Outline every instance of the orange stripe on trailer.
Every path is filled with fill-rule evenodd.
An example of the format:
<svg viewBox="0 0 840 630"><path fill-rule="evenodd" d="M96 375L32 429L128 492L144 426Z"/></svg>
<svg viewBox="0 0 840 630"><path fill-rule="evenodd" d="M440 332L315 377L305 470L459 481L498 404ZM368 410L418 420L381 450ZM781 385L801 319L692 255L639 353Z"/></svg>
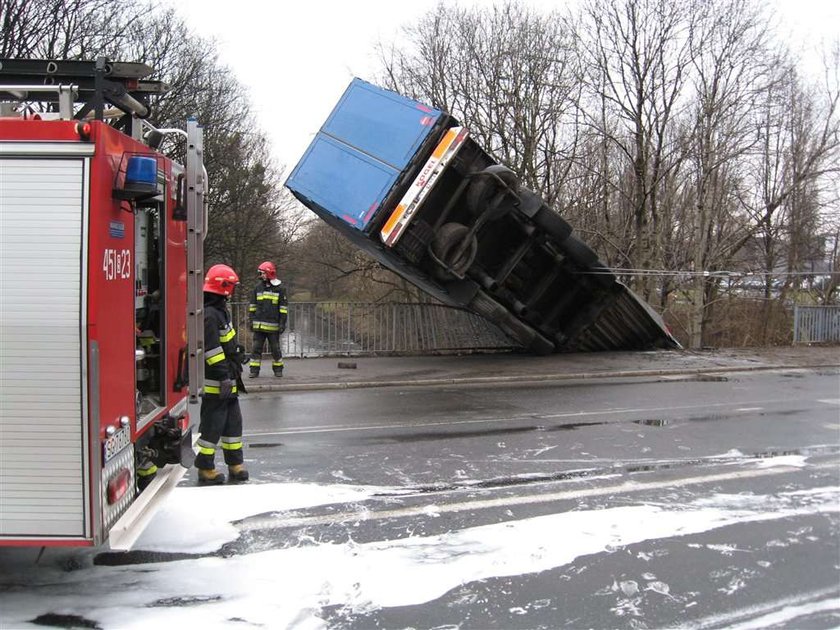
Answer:
<svg viewBox="0 0 840 630"><path fill-rule="evenodd" d="M443 140L438 144L433 153L432 157L438 159L442 157L442 156L452 143L457 135L458 132L453 128L448 130Z"/></svg>
<svg viewBox="0 0 840 630"><path fill-rule="evenodd" d="M405 211L405 206L400 203L391 215L385 225L381 231L383 235L389 234L393 229L399 220L403 215Z"/></svg>

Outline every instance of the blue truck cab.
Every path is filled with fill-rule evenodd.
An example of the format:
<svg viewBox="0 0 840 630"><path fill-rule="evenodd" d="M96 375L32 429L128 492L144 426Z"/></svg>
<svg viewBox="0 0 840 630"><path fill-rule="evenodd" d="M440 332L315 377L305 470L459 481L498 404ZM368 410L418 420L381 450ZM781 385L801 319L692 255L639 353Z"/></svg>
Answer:
<svg viewBox="0 0 840 630"><path fill-rule="evenodd" d="M449 113L354 78L288 178L285 185L308 208L388 268L447 305L466 308L486 317L525 348L540 354L553 352L679 347L656 312L621 283L590 248L573 234L572 227L537 195L520 184L516 173L495 161Z"/></svg>

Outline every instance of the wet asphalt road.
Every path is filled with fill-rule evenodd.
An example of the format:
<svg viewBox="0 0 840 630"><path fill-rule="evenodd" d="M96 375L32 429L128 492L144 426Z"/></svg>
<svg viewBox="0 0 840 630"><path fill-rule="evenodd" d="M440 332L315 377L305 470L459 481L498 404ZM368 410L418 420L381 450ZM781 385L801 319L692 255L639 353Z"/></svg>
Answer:
<svg viewBox="0 0 840 630"><path fill-rule="evenodd" d="M114 607L129 611L133 627L149 627L163 610L174 619L202 619L200 627L393 628L834 628L840 625L840 371L837 367L516 384L457 385L259 393L244 398L246 458L254 483L283 491L283 485L366 486L373 491L353 500L251 515L234 522L240 538L209 554L57 551L46 554L43 570L0 548L0 564L17 557L15 574L0 570L0 627L36 627L30 624L4 626L3 605L25 599L27 614L11 613L16 620L46 619L52 627L121 627L101 622ZM238 608L250 584L186 583L183 597L170 585L212 566L254 579L255 600ZM304 559L332 550L334 564L287 566L272 551L300 552ZM271 581L287 576L313 598L293 601ZM264 619L300 608L303 622L274 625ZM256 568L276 557L279 564L267 575ZM230 601L237 614L213 611ZM55 573L56 561L66 568L67 577ZM162 579L167 597L153 591ZM103 599L102 582L115 584ZM169 524L189 532L191 522ZM181 486L196 483L192 470Z"/></svg>
<svg viewBox="0 0 840 630"><path fill-rule="evenodd" d="M244 402L248 461L254 476L262 480L373 485L399 489L407 495L383 495L365 503L255 518L241 522L240 548L283 546L306 540L366 542L438 535L482 526L575 512L597 513L639 505L684 506L719 497L758 497L758 501L784 500L785 506L768 507L767 512L795 507L787 517L759 518L685 535L657 536L574 558L569 564L517 575L478 580L459 585L434 601L361 613L342 607L325 611L331 627L591 628L731 627L757 620L760 627L835 628L840 620L840 558L836 494L825 506L805 510L816 488L837 492L840 443L840 395L837 369L637 379L614 379L535 386L463 386L253 395ZM761 466L774 458L807 461L807 465ZM614 527L632 531L637 525L621 516ZM550 535L576 543L572 532L557 531Z"/></svg>

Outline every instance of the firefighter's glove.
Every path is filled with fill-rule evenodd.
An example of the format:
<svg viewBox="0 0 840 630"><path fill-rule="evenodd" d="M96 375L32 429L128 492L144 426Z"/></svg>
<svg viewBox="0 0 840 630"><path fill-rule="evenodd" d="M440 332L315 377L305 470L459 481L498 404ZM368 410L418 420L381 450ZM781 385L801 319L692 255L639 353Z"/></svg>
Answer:
<svg viewBox="0 0 840 630"><path fill-rule="evenodd" d="M285 327L280 327L279 330L279 334L282 335L285 331Z"/></svg>
<svg viewBox="0 0 840 630"><path fill-rule="evenodd" d="M231 397L233 390L233 381L230 379L225 379L220 382L220 399L225 400Z"/></svg>
<svg viewBox="0 0 840 630"><path fill-rule="evenodd" d="M240 344L236 344L236 359L240 365L243 365L250 362L250 355L246 351L244 346Z"/></svg>

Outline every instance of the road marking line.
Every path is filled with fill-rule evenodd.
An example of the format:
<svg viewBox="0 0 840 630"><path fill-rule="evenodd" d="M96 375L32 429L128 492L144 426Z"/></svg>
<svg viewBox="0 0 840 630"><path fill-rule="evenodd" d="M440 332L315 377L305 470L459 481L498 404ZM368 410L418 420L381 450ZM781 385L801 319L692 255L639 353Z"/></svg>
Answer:
<svg viewBox="0 0 840 630"><path fill-rule="evenodd" d="M421 428L435 426L449 426L531 420L536 421L546 419L577 418L635 413L655 413L678 410L708 409L714 407L721 408L736 404L754 405L760 402L770 405L778 403L791 403L790 399L719 403L706 403L691 405L627 408L571 412L556 414L529 414L525 415L463 420L456 420L452 419L434 422L414 423L398 423L363 426L353 425L322 425L291 427L277 431L247 433L244 437L258 437L276 435L294 435L298 434L377 430L407 428Z"/></svg>
<svg viewBox="0 0 840 630"><path fill-rule="evenodd" d="M697 620L680 623L680 627L700 630L708 628L763 628L783 622L795 619L798 614L811 614L815 612L834 611L840 608L837 597L840 590L836 587L832 587L743 608L714 615ZM773 619L766 618L774 613L781 613ZM735 622L742 624L734 627Z"/></svg>
<svg viewBox="0 0 840 630"><path fill-rule="evenodd" d="M735 471L681 479L643 483L632 481L606 487L575 490L568 490L552 493L470 501L434 506L434 514L453 513L465 511L547 503L559 501L625 494L664 489L671 489L716 482L758 478L792 472L790 466L781 466L773 468L759 468L751 470ZM244 531L336 524L351 521L369 521L391 518L401 518L428 515L430 511L429 505L416 506L379 511L371 510L338 513L320 516L287 518L263 518L249 519L237 524L237 528ZM808 466L808 470L837 470L837 462Z"/></svg>

